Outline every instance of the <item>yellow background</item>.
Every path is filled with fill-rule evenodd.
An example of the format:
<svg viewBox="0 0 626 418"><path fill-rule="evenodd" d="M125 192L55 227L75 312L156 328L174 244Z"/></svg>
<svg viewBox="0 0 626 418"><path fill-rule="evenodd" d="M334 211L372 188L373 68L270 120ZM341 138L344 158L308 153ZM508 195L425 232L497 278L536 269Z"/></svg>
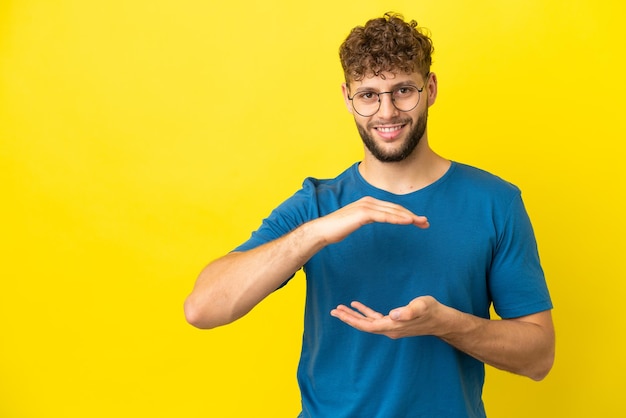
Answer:
<svg viewBox="0 0 626 418"><path fill-rule="evenodd" d="M336 51L350 28L392 9L430 28L435 43L434 70L439 76L439 98L430 113L431 145L446 157L490 170L521 187L536 231L554 302L558 337L557 360L551 375L541 384L489 368L485 393L486 408L491 417L625 417L626 344L624 334L625 261L625 126L624 3L616 0L348 1L233 0L229 1L141 0L61 1L5 0L0 3L0 179L1 183L0 342L0 417L295 417L300 409L295 373L299 353L303 307L303 276L299 276L239 322L217 330L198 331L185 323L181 306L201 267L245 240L272 208L296 190L305 176L332 177L361 157L361 143L340 95L342 75Z"/></svg>

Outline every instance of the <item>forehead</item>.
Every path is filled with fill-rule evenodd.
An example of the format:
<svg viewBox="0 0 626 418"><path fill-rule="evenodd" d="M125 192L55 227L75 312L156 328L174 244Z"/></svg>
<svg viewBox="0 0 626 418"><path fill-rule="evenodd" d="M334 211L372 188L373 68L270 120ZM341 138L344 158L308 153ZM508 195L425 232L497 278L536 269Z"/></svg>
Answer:
<svg viewBox="0 0 626 418"><path fill-rule="evenodd" d="M361 80L351 80L349 84L350 88L354 90L361 89L369 89L382 91L391 89L399 85L414 84L420 86L423 84L423 76L418 72L407 73L401 72L397 73L391 72L384 72L378 75L368 75Z"/></svg>

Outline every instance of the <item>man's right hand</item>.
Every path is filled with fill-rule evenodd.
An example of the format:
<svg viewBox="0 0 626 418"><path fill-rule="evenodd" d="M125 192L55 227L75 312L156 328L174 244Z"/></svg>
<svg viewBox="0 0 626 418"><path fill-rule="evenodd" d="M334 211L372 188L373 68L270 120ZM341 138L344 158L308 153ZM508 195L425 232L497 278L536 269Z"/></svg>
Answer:
<svg viewBox="0 0 626 418"><path fill-rule="evenodd" d="M318 234L322 236L326 245L339 242L364 225L377 222L404 225L413 225L424 229L429 227L428 219L424 216L417 215L402 206L396 204L366 196L330 214L310 222L310 226L315 228Z"/></svg>
<svg viewBox="0 0 626 418"><path fill-rule="evenodd" d="M192 292L185 302L185 315L190 323L200 328L211 328L229 323L243 316L258 303L282 284L309 260L316 253L326 246L340 241L364 225L376 222L403 225L412 225L422 228L430 227L426 217L416 215L402 206L369 197L365 197L330 214L303 224L286 235L248 251L231 253L214 261L205 267L198 278Z"/></svg>

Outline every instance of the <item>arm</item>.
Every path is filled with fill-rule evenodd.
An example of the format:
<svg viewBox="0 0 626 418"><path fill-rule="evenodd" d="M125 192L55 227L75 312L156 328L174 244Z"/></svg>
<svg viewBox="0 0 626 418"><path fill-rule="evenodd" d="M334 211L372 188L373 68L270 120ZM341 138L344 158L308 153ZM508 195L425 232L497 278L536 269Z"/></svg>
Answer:
<svg viewBox="0 0 626 418"><path fill-rule="evenodd" d="M442 335L441 338L462 351L494 367L525 376L538 381L546 377L553 365L555 353L555 338L551 312L550 310L514 319L490 320L458 312L451 312L457 318L446 335Z"/></svg>
<svg viewBox="0 0 626 418"><path fill-rule="evenodd" d="M197 280L192 292L185 301L184 309L187 321L198 328L211 328L229 323L243 316L278 287L301 267L316 253L327 245L340 241L363 225L374 222L381 222L417 226L423 228L429 227L426 217L416 215L401 206L371 198L365 197L330 214L304 224L280 238L248 251L231 253L211 263L203 269Z"/></svg>
<svg viewBox="0 0 626 418"><path fill-rule="evenodd" d="M309 258L324 246L321 237L314 236L310 224L305 224L290 233L276 240L245 252L234 252L216 260L205 267L200 274L191 293L185 301L184 308L187 321L196 327L206 329L230 323L246 314L263 299L276 289L302 266Z"/></svg>
<svg viewBox="0 0 626 418"><path fill-rule="evenodd" d="M538 380L543 379L551 369L554 359L555 343L554 330L550 310L514 319L490 320L464 313L440 303L430 296L417 297L406 306L394 309L386 316L372 310L359 302L352 302L353 309L341 305L330 313L334 316L362 331L385 335L391 338L425 335L437 336L458 349L491 366Z"/></svg>

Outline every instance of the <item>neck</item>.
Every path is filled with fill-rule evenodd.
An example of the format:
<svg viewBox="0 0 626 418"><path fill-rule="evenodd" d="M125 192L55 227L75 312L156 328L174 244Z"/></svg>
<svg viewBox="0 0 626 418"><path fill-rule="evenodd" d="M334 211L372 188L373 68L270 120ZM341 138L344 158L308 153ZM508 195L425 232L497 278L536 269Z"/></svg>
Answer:
<svg viewBox="0 0 626 418"><path fill-rule="evenodd" d="M359 167L359 172L368 183L380 189L396 194L407 194L423 188L433 183L443 176L449 168L451 163L434 152L429 146L425 137L424 137L414 151L404 160L391 163L378 161L366 148L364 158Z"/></svg>

